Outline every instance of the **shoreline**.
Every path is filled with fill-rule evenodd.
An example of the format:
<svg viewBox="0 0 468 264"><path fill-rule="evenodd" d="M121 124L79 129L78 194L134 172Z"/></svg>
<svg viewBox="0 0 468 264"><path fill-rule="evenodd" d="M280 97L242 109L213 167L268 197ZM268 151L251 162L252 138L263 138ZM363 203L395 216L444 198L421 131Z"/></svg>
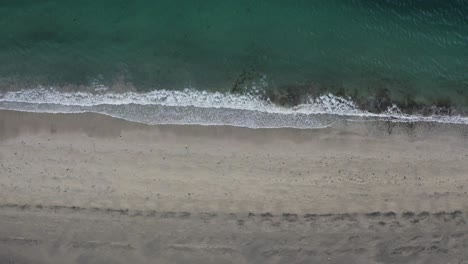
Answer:
<svg viewBox="0 0 468 264"><path fill-rule="evenodd" d="M106 90L94 93L90 91L62 91L52 88L39 88L34 89L5 92L0 95L0 109L7 109L21 111L52 113L83 113L87 112L104 114L118 118L153 125L175 124L188 125L231 125L239 127L260 128L318 128L327 126L335 122L349 121L406 122L421 122L451 124L468 124L468 117L464 110L442 105L427 105L422 108L412 107L412 111L408 112L387 101L382 109L376 112L361 106L352 99L328 94L319 95L310 98L298 105L279 105L258 95L199 91L194 89L174 90L156 90L148 92L114 92Z"/></svg>

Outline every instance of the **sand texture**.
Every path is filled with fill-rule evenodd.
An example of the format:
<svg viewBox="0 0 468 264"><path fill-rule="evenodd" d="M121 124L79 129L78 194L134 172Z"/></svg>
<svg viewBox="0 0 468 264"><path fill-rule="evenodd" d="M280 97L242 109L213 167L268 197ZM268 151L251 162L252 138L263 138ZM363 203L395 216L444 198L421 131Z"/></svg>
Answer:
<svg viewBox="0 0 468 264"><path fill-rule="evenodd" d="M143 125L96 114L47 114L0 111L0 263L468 263L468 126L421 123L401 124L384 122L342 123L329 128L312 130L284 129L252 129L223 126L203 126Z"/></svg>

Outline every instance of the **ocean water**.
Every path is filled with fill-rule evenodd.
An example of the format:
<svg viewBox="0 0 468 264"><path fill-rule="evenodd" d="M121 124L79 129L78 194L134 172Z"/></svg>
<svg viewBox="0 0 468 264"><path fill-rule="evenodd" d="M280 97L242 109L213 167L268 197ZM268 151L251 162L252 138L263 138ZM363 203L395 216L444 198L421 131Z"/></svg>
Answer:
<svg viewBox="0 0 468 264"><path fill-rule="evenodd" d="M465 123L468 115L468 2L463 0L304 0L287 1L277 0L196 1L168 0L151 1L89 0L74 1L16 0L0 0L0 108L30 111L68 112L85 111L99 112L147 123L227 124L254 127L269 127L288 126L305 128L325 126L341 118L356 120L381 119L408 121L416 120Z"/></svg>

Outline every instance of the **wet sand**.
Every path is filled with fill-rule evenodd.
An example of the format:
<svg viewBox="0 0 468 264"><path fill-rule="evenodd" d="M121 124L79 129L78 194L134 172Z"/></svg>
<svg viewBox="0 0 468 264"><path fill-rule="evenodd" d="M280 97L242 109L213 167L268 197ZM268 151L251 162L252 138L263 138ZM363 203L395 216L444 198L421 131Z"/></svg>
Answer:
<svg viewBox="0 0 468 264"><path fill-rule="evenodd" d="M421 123L415 124L401 124L385 122L341 123L329 128L313 130L283 129L252 129L221 126L151 126L133 123L97 114L46 114L0 111L0 263L426 263L464 263L468 256L468 126Z"/></svg>

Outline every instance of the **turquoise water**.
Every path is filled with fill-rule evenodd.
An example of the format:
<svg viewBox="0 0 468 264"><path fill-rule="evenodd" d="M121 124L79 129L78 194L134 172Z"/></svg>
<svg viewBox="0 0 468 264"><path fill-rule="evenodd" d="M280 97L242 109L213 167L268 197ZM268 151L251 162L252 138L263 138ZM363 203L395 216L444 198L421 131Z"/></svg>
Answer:
<svg viewBox="0 0 468 264"><path fill-rule="evenodd" d="M462 111L468 109L468 2L461 0L316 0L201 1L161 0L157 1L83 0L78 1L0 0L0 91L44 85L67 89L92 89L97 84L104 84L114 90L130 90L181 89L189 87L200 90L242 93L253 90L281 105L294 105L304 102L309 95L316 96L330 92L339 96L350 97L362 108L375 112L383 111L393 102L407 112L421 111L433 105L445 108L452 106Z"/></svg>

